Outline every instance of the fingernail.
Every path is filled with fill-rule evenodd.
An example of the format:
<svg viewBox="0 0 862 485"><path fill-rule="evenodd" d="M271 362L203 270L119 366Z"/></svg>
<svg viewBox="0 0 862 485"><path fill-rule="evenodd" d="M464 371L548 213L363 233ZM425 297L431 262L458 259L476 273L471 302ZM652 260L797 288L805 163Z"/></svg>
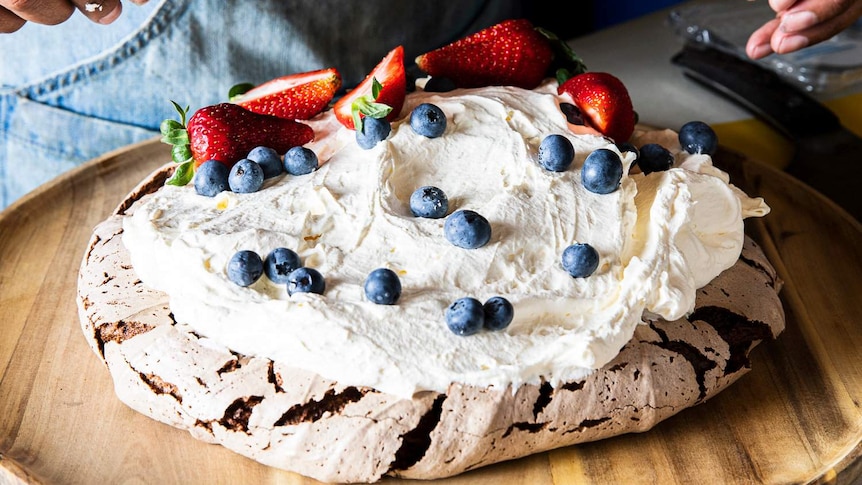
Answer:
<svg viewBox="0 0 862 485"><path fill-rule="evenodd" d="M781 53L786 53L796 51L806 47L809 43L808 38L798 35L794 35L792 36L784 37L779 42L776 52Z"/></svg>
<svg viewBox="0 0 862 485"><path fill-rule="evenodd" d="M755 59L759 59L766 56L772 52L771 46L768 44L763 44L755 46L748 48L748 54L750 58Z"/></svg>
<svg viewBox="0 0 862 485"><path fill-rule="evenodd" d="M818 18L812 11L799 11L786 14L782 18L780 25L781 31L789 33L798 32L814 26L818 23Z"/></svg>
<svg viewBox="0 0 862 485"><path fill-rule="evenodd" d="M99 18L98 23L105 25L109 24L115 21L120 15L122 11L122 3L118 2L115 8L110 12L100 19Z"/></svg>

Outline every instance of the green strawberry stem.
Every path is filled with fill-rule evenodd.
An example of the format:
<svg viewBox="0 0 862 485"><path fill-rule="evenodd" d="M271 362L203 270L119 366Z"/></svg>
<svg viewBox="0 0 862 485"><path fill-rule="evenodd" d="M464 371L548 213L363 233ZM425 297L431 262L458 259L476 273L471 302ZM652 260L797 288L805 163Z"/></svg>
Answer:
<svg viewBox="0 0 862 485"><path fill-rule="evenodd" d="M535 30L547 38L554 53L554 59L549 70L561 85L568 79L574 76L589 71L584 62L571 48L568 44L561 39L554 33L537 26Z"/></svg>
<svg viewBox="0 0 862 485"><path fill-rule="evenodd" d="M183 108L175 102L171 101L174 107L179 114L179 121L172 119L167 119L162 122L160 126L160 131L162 136L161 141L172 146L172 160L179 165L166 183L170 185L182 186L187 184L192 180L194 173L194 166L188 133L186 127L186 120L189 109L188 106Z"/></svg>
<svg viewBox="0 0 862 485"><path fill-rule="evenodd" d="M389 115L393 108L385 104L375 102L382 88L382 84L376 78L372 78L372 95L361 96L352 102L351 107L351 111L355 131L362 131L362 120L360 114L374 118L383 118Z"/></svg>

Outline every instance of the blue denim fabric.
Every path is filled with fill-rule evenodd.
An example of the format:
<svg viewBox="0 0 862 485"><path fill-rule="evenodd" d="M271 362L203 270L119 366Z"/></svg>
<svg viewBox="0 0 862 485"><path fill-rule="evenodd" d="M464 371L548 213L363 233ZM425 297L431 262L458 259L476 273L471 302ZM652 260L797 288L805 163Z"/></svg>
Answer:
<svg viewBox="0 0 862 485"><path fill-rule="evenodd" d="M347 87L357 84L396 44L405 46L405 63L411 63L415 56L506 18L521 16L520 2L495 0L451 0L430 2L314 0L235 2L216 0L163 0L148 11L149 16L116 45L81 62L65 62L38 50L39 44L25 43L29 56L2 56L0 70L15 73L14 61L45 63L44 70L22 65L21 72L54 72L46 77L19 85L3 85L0 95L0 209L32 189L71 168L111 150L156 136L159 122L174 115L169 100L197 108L225 100L230 87L241 82L260 83L281 75L337 66ZM135 7L126 5L125 16Z"/></svg>

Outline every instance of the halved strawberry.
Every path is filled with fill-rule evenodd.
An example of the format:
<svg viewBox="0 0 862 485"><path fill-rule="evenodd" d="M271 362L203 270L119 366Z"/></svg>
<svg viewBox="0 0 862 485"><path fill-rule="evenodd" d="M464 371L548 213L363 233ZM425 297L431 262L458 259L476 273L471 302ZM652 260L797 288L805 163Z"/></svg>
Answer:
<svg viewBox="0 0 862 485"><path fill-rule="evenodd" d="M380 112L380 105L385 105L392 109L385 116L388 120L392 121L400 114L406 94L406 76L403 59L403 46L399 45L388 53L357 87L352 90L336 102L333 108L336 117L342 125L350 129L355 129L355 120L361 116L370 115L376 117L382 116L372 115L372 111Z"/></svg>
<svg viewBox="0 0 862 485"><path fill-rule="evenodd" d="M233 101L248 110L256 113L271 115L286 119L299 120L309 119L322 111L333 98L342 83L341 75L334 67L320 70L283 76L264 83L252 89L241 95Z"/></svg>
<svg viewBox="0 0 862 485"><path fill-rule="evenodd" d="M572 77L558 87L558 94L566 93L570 95L574 103L588 119L591 125L603 134L618 143L627 141L634 131L636 116L629 93L620 79L606 72L588 72Z"/></svg>
<svg viewBox="0 0 862 485"><path fill-rule="evenodd" d="M433 77L443 77L451 79L458 87L479 87L493 85L510 85L530 89L535 88L545 76L554 56L549 39L537 31L528 19L510 19L487 28L445 46L416 57L417 66Z"/></svg>
<svg viewBox="0 0 862 485"><path fill-rule="evenodd" d="M238 105L230 103L222 103L198 109L187 122L187 130L190 147L196 167L208 160L216 160L230 167L248 154L251 149L260 146L270 147L280 154L284 154L290 148L310 142L315 137L312 128L296 121L252 112Z"/></svg>

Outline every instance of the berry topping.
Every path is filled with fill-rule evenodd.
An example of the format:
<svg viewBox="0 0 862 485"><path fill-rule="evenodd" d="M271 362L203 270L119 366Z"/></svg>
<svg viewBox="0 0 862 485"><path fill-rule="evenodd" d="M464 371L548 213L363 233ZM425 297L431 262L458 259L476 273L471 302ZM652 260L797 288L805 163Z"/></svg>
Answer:
<svg viewBox="0 0 862 485"><path fill-rule="evenodd" d="M252 193L257 191L261 188L264 178L263 170L260 165L253 161L248 159L242 159L231 168L228 179L229 185L231 190L236 193Z"/></svg>
<svg viewBox="0 0 862 485"><path fill-rule="evenodd" d="M674 158L670 151L659 144L653 143L644 145L640 149L640 155L638 159L638 164L644 174L648 174L652 172L665 171L671 169L674 163Z"/></svg>
<svg viewBox="0 0 862 485"><path fill-rule="evenodd" d="M293 147L285 153L284 162L284 167L287 172L292 175L305 175L317 170L319 163L318 158L314 151L305 147Z"/></svg>
<svg viewBox="0 0 862 485"><path fill-rule="evenodd" d="M227 267L227 275L229 279L237 285L245 287L249 286L259 279L263 272L263 263L260 257L256 252L248 250L241 250L234 254L229 261Z"/></svg>
<svg viewBox="0 0 862 485"><path fill-rule="evenodd" d="M187 130L192 154L197 165L211 159L217 160L229 167L244 157L256 146L269 146L279 153L284 153L291 147L305 144L313 139L314 133L310 126L291 120L254 113L232 103L223 103L199 109L188 121Z"/></svg>
<svg viewBox="0 0 862 485"><path fill-rule="evenodd" d="M709 125L700 121L692 121L683 125L679 131L678 136L680 144L685 151L691 154L702 154L713 155L717 149L718 145L717 135Z"/></svg>
<svg viewBox="0 0 862 485"><path fill-rule="evenodd" d="M465 297L457 300L450 305L447 309L445 315L447 325L450 330L457 335L464 336L472 335L478 332L483 328L484 322L484 316L483 305L479 300L469 297Z"/></svg>
<svg viewBox="0 0 862 485"><path fill-rule="evenodd" d="M423 88L427 92L448 92L453 90L457 88L454 82L450 78L437 76L438 77L432 77L427 80Z"/></svg>
<svg viewBox="0 0 862 485"><path fill-rule="evenodd" d="M446 128L447 122L446 116L438 106L428 103L423 103L415 107L410 116L410 125L414 132L420 135L430 138L435 138L441 136L444 132Z"/></svg>
<svg viewBox="0 0 862 485"><path fill-rule="evenodd" d="M340 74L334 67L310 72L288 75L271 80L246 92L232 100L244 108L255 113L270 115L292 120L302 120L309 119L322 111L330 102L343 83Z"/></svg>
<svg viewBox="0 0 862 485"><path fill-rule="evenodd" d="M300 267L293 271L288 276L287 285L287 289L289 296L298 293L308 293L323 294L325 287L325 281L320 272L312 268L304 267Z"/></svg>
<svg viewBox="0 0 862 485"><path fill-rule="evenodd" d="M577 243L567 247L564 251L561 258L562 267L573 277L578 278L582 278L590 276L598 268L599 258L598 252L590 245L585 243Z"/></svg>
<svg viewBox="0 0 862 485"><path fill-rule="evenodd" d="M599 194L607 194L615 191L619 187L623 172L621 159L617 153L609 149L602 148L594 151L588 155L583 165L581 173L581 181L585 188L591 192Z"/></svg>
<svg viewBox="0 0 862 485"><path fill-rule="evenodd" d="M263 170L264 178L270 178L280 175L284 170L281 158L275 150L269 147L259 146L251 150L246 157L246 158L259 164Z"/></svg>
<svg viewBox="0 0 862 485"><path fill-rule="evenodd" d="M385 117L390 121L394 120L400 113L406 94L406 75L403 59L403 46L398 46L387 54L380 62L359 85L337 101L333 107L336 117L340 123L349 129L354 129L361 125L360 116Z"/></svg>
<svg viewBox="0 0 862 485"><path fill-rule="evenodd" d="M355 137L358 145L362 148L367 150L373 148L381 141L388 137L391 131L391 123L385 118L366 117L361 124L361 129L355 130Z"/></svg>
<svg viewBox="0 0 862 485"><path fill-rule="evenodd" d="M506 299L500 296L496 296L487 300L483 305L484 323L484 328L494 331L504 330L510 324L514 316L514 310L512 304Z"/></svg>
<svg viewBox="0 0 862 485"><path fill-rule="evenodd" d="M194 187L197 194L209 197L213 197L223 191L228 190L229 186L228 180L229 174L229 169L223 164L215 160L210 160L199 166L194 176Z"/></svg>
<svg viewBox="0 0 862 485"><path fill-rule="evenodd" d="M445 217L448 212L448 198L442 190L433 186L424 186L415 190L410 197L410 208L413 216L436 219Z"/></svg>
<svg viewBox="0 0 862 485"><path fill-rule="evenodd" d="M544 138L540 144L538 152L538 160L540 165L547 170L557 172L561 172L567 170L574 159L575 153L573 145L569 139L561 135L555 134L551 134Z"/></svg>
<svg viewBox="0 0 862 485"><path fill-rule="evenodd" d="M478 87L494 85L510 85L530 89L535 87L542 81L553 59L553 50L547 37L538 32L527 19L511 19L489 27L445 46L416 57L416 64L425 72L434 77L448 77L459 87Z"/></svg>
<svg viewBox="0 0 862 485"><path fill-rule="evenodd" d="M288 275L295 270L302 266L300 258L297 253L287 248L280 247L273 250L269 253L264 261L264 271L267 277L273 282L279 284L284 284L288 283Z"/></svg>
<svg viewBox="0 0 862 485"><path fill-rule="evenodd" d="M574 76L563 83L557 89L559 94L568 93L576 105L594 128L617 142L623 142L629 139L633 132L636 121L636 117L630 96L624 84L617 78L609 73L601 72L588 72Z"/></svg>
<svg viewBox="0 0 862 485"><path fill-rule="evenodd" d="M487 219L481 215L471 210L459 210L450 215L446 220L444 224L444 233L447 240L455 246L467 249L473 249L481 247L485 245L490 241L491 235L491 226Z"/></svg>
<svg viewBox="0 0 862 485"><path fill-rule="evenodd" d="M576 125L584 125L584 120L581 112L579 108L575 105L570 103L563 102L559 104L559 105L562 112L565 116L568 123Z"/></svg>
<svg viewBox="0 0 862 485"><path fill-rule="evenodd" d="M367 298L374 303L384 305L392 305L396 303L401 294L401 286L400 279L394 271L386 268L378 268L371 272L366 279L364 285L364 291Z"/></svg>

